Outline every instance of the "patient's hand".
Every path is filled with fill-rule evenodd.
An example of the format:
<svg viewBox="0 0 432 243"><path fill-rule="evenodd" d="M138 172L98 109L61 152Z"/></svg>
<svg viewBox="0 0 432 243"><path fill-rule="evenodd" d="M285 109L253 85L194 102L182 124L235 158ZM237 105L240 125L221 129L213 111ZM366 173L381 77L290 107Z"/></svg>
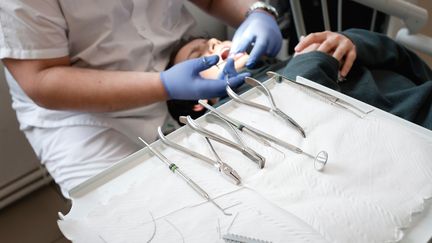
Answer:
<svg viewBox="0 0 432 243"><path fill-rule="evenodd" d="M300 51L299 52L295 52L294 55L295 56L306 53L313 51L317 51L320 46L321 45L317 43L313 43L311 44ZM333 53L329 53L330 55Z"/></svg>
<svg viewBox="0 0 432 243"><path fill-rule="evenodd" d="M339 33L327 31L323 31L325 32L320 32L311 34L301 39L297 46L295 48L296 54L299 54L315 50L327 53L332 56L340 62L341 66L340 75L344 77L348 74L356 58L356 50L355 46L351 40L345 36Z"/></svg>

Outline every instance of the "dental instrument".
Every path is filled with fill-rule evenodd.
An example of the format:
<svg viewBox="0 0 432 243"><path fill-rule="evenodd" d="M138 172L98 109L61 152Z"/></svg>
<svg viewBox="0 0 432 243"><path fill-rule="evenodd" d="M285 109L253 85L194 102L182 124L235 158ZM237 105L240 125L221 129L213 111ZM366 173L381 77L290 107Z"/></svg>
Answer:
<svg viewBox="0 0 432 243"><path fill-rule="evenodd" d="M211 149L216 158L216 160L214 160L208 157L194 151L174 142L170 140L166 137L164 135L162 132L160 125L158 128L158 135L162 142L168 146L169 146L175 149L183 152L191 156L201 160L217 168L220 173L230 179L234 181L237 186L241 183L241 179L237 172L230 166L222 161L218 155L214 150L213 146L209 143Z"/></svg>
<svg viewBox="0 0 432 243"><path fill-rule="evenodd" d="M216 159L216 161L220 164L225 164L221 159L219 155L217 153L211 142L208 137L205 137L205 139L209 146ZM234 177L238 179L238 185L240 182L240 180L238 175L236 171L235 172L230 166L231 171L234 171L236 175L238 176Z"/></svg>
<svg viewBox="0 0 432 243"><path fill-rule="evenodd" d="M197 101L210 111L216 114L225 120L230 123L236 128L241 131L247 130L252 133L256 134L256 135L273 142L282 146L296 153L305 155L310 158L314 159L314 168L318 171L322 171L325 166L328 160L328 153L325 151L320 151L315 157L311 154L307 153L298 147L291 144L271 135L256 128L236 120L227 116L208 104L202 100Z"/></svg>
<svg viewBox="0 0 432 243"><path fill-rule="evenodd" d="M182 171L181 171L177 165L173 163L169 160L162 154L158 151L150 146L145 140L140 137L138 137L139 140L144 143L149 150L157 157L168 166L169 169L174 173L176 173L188 184L200 195L219 209L224 215L230 216L233 214L227 212L212 199L211 198L205 190L203 189L195 182Z"/></svg>
<svg viewBox="0 0 432 243"><path fill-rule="evenodd" d="M195 131L199 133L204 136L221 143L239 151L254 162L257 163L260 169L264 168L265 164L265 158L261 155L254 151L250 148L243 144L238 144L231 141L207 129L201 127L196 123L193 120L190 116L184 117L186 116L180 116L179 121L184 124L186 124Z"/></svg>
<svg viewBox="0 0 432 243"><path fill-rule="evenodd" d="M223 124L227 125L229 129L229 131L232 131L232 133L240 145L240 146L247 147L248 147L246 143L242 138L233 125L226 121L222 118L216 114L211 113L207 116L205 116L205 117L207 121L210 116L217 118L218 120L223 122Z"/></svg>
<svg viewBox="0 0 432 243"><path fill-rule="evenodd" d="M226 242L224 243L272 243L272 242L259 239L255 238L253 238L241 235L228 233L228 234L223 235L222 239Z"/></svg>
<svg viewBox="0 0 432 243"><path fill-rule="evenodd" d="M227 243L270 243L272 242L262 240L260 239L249 237L241 235L235 234L230 233L230 230L233 225L239 214L240 213L236 213L234 217L231 222L226 231L227 233L221 238Z"/></svg>
<svg viewBox="0 0 432 243"><path fill-rule="evenodd" d="M233 91L229 85L226 86L226 90L228 95L235 101L253 107L266 111L270 112L280 117L286 121L299 131L302 136L306 139L306 135L304 129L292 118L277 107L275 103L274 99L270 91L260 82L250 77L246 77L245 80L246 83L261 90L267 98L270 104L270 107L260 104L246 100L242 98Z"/></svg>
<svg viewBox="0 0 432 243"><path fill-rule="evenodd" d="M283 81L287 82L292 83L310 90L316 94L322 97L330 102L350 111L361 118L362 118L368 114L368 112L364 110L363 110L356 106L335 96L324 91L296 81L290 79L284 76L274 72L270 71L266 73L269 77L274 79L276 82L280 83Z"/></svg>
<svg viewBox="0 0 432 243"><path fill-rule="evenodd" d="M210 112L205 118L208 122L209 120L210 122L209 117L214 117L221 121L228 126L231 131L233 131L233 132L240 144L246 146L246 142L242 139L241 135L237 132L237 130L231 123L227 121L216 113ZM241 131L252 137L257 141L263 144L264 146L269 147L273 149L282 154L282 155L285 159L285 154L280 150L275 147L270 143L268 141L254 133L246 129L244 129Z"/></svg>
<svg viewBox="0 0 432 243"><path fill-rule="evenodd" d="M208 121L210 116L214 117L221 121L228 126L235 136L235 137L242 147L243 146L248 147L247 143L243 140L242 136L238 133L237 129L229 122L215 113L208 113L208 115L204 118ZM250 131L244 128L243 132L254 138L257 141L263 144L264 146L269 147L282 154L283 158L285 158L285 154L282 151L275 147L265 139L252 132L248 132Z"/></svg>

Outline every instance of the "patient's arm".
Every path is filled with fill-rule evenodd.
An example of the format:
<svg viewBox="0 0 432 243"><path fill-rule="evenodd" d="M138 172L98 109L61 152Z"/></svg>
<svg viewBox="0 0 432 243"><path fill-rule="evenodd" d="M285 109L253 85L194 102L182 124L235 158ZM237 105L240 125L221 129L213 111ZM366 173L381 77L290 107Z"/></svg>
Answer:
<svg viewBox="0 0 432 243"><path fill-rule="evenodd" d="M360 29L349 29L343 33L355 43L357 50L357 62L360 64L370 68L374 68L390 70L403 75L412 80L417 82L417 84L425 80L432 80L432 71L416 54L404 47L385 35Z"/></svg>
<svg viewBox="0 0 432 243"><path fill-rule="evenodd" d="M291 59L288 63L283 72L283 75L289 78L289 79L296 80L296 76L300 76L314 81L327 87L336 90L340 91L340 88L336 81L338 80L338 74L339 64L337 60L326 53L321 52L317 51L313 51L301 54L300 54Z"/></svg>

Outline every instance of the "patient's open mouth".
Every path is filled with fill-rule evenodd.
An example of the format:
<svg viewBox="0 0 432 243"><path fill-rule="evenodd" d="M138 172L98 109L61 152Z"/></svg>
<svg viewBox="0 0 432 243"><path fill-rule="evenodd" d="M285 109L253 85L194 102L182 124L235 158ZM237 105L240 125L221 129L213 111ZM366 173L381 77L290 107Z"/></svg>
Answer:
<svg viewBox="0 0 432 243"><path fill-rule="evenodd" d="M227 59L229 55L230 49L229 47L224 47L220 52L220 56L222 60L226 60Z"/></svg>
<svg viewBox="0 0 432 243"><path fill-rule="evenodd" d="M226 62L228 58L233 58L235 62L239 60L241 58L247 54L245 53L238 53L232 56L230 56L230 46L223 46L225 47L221 48L219 52L220 60L218 64L216 64L216 67L220 69L222 64L223 66Z"/></svg>
<svg viewBox="0 0 432 243"><path fill-rule="evenodd" d="M220 52L220 56L223 61L227 61L226 60L229 56L230 52L230 48L229 47L225 47L223 48L222 48ZM237 60L244 55L246 54L244 53L238 53L233 56L234 61L235 60Z"/></svg>

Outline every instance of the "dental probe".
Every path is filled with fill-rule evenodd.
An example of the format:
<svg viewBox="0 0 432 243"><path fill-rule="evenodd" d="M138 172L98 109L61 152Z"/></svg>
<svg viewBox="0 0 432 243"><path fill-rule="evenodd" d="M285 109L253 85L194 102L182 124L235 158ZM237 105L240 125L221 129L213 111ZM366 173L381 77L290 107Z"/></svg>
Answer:
<svg viewBox="0 0 432 243"><path fill-rule="evenodd" d="M147 142L140 137L138 137L139 140L144 143L149 150L163 162L164 162L173 173L177 173L184 180L199 194L208 201L212 203L214 205L227 216L231 216L233 214L227 212L212 199L210 197L207 192L203 189L195 182L182 171L179 169L180 168L165 157L165 156L155 149L150 146Z"/></svg>

